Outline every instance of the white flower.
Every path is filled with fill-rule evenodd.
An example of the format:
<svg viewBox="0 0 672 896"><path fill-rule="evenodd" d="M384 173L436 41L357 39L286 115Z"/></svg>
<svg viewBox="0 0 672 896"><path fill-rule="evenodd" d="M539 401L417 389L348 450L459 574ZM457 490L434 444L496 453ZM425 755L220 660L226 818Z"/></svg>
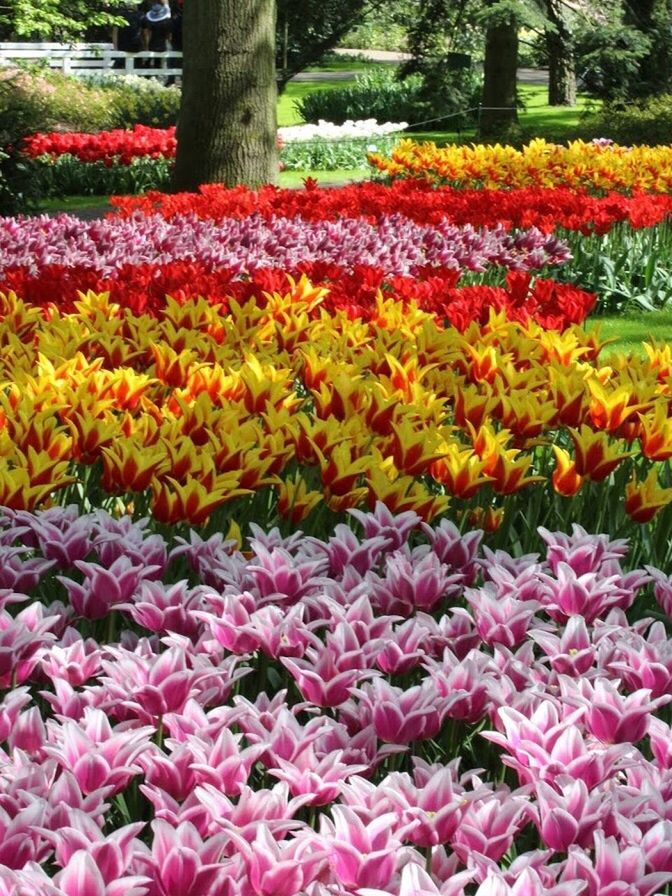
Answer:
<svg viewBox="0 0 672 896"><path fill-rule="evenodd" d="M317 124L307 124L289 127L279 128L278 133L284 143L295 142L304 142L318 140L329 140L333 141L359 139L365 140L405 130L408 126L406 122L378 124L375 119L354 121L350 120L339 126L321 119Z"/></svg>

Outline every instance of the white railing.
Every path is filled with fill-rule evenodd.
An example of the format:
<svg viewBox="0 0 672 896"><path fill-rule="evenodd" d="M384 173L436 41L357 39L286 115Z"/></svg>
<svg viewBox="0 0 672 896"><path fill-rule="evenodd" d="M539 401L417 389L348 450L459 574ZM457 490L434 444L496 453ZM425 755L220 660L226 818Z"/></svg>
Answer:
<svg viewBox="0 0 672 896"><path fill-rule="evenodd" d="M145 77L157 77L180 76L182 72L181 66L182 52L173 50L164 52L144 51L132 54L115 50L111 43L75 43L71 44L44 42L36 43L17 43L0 42L0 65L8 65L19 62L42 64L66 74L84 76L104 72L113 72L117 74L133 74ZM160 60L160 67L146 67L148 60ZM123 66L115 67L116 60L123 60Z"/></svg>

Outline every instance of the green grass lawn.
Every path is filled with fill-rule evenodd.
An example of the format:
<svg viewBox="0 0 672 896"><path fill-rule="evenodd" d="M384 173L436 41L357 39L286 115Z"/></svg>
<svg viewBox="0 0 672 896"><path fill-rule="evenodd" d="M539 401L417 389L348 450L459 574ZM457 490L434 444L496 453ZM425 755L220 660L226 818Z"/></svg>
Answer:
<svg viewBox="0 0 672 896"><path fill-rule="evenodd" d="M606 361L610 353L617 351L627 353L633 352L640 356L644 356L643 342L650 341L672 344L672 309L668 311L644 312L632 311L616 316L592 317L586 323L586 328L590 330L599 327L602 338L614 340L602 351L601 358Z"/></svg>
<svg viewBox="0 0 672 896"><path fill-rule="evenodd" d="M278 126L283 127L305 123L296 107L296 103L309 94L322 90L331 90L351 86L354 82L354 78L336 81L290 81L287 85L285 91L278 99L277 110Z"/></svg>

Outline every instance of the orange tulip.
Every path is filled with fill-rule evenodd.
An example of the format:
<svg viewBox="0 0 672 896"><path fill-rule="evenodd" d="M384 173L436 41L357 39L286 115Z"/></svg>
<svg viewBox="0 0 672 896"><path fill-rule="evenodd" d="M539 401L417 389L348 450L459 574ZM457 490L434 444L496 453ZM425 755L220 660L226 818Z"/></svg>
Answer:
<svg viewBox="0 0 672 896"><path fill-rule="evenodd" d="M371 509L375 508L376 501L382 501L392 513L397 513L412 509L424 520L428 522L447 510L451 499L446 495L431 494L426 487L411 476L399 476L396 470L383 462L380 466L373 466L366 478L369 487L368 494L368 503Z"/></svg>
<svg viewBox="0 0 672 896"><path fill-rule="evenodd" d="M198 354L192 350L175 351L168 343L151 343L150 348L154 361L154 375L162 384L175 388L180 388L185 386L191 373L199 366Z"/></svg>
<svg viewBox="0 0 672 896"><path fill-rule="evenodd" d="M322 492L309 489L305 480L297 471L292 478L283 479L277 476L273 477L273 482L277 486L278 502L278 513L294 525L301 523L324 499Z"/></svg>
<svg viewBox="0 0 672 896"><path fill-rule="evenodd" d="M109 398L114 401L115 408L122 410L136 410L149 388L156 380L145 374L139 374L130 368L123 367L117 370L110 376L104 387L99 387L94 394L101 399Z"/></svg>
<svg viewBox="0 0 672 896"><path fill-rule="evenodd" d="M614 471L624 459L631 456L633 452L622 452L617 445L612 444L607 433L602 431L596 432L586 425L582 425L579 430L571 429L569 431L575 446L575 462L576 472L581 476L585 476L595 481L602 481Z"/></svg>
<svg viewBox="0 0 672 896"><path fill-rule="evenodd" d="M552 477L552 483L553 487L558 494L566 497L570 497L578 493L583 483L583 477L578 474L575 464L568 452L559 446L554 445L552 446L556 459L556 465Z"/></svg>
<svg viewBox="0 0 672 896"><path fill-rule="evenodd" d="M456 425L462 427L471 425L475 430L484 425L487 420L492 414L498 403L498 399L493 396L491 386L479 387L472 384L459 384L455 385L454 396L453 418Z"/></svg>
<svg viewBox="0 0 672 896"><path fill-rule="evenodd" d="M353 489L358 481L368 470L371 458L356 456L356 447L350 442L342 442L332 448L328 458L315 445L319 460L322 480L326 495L344 495Z"/></svg>
<svg viewBox="0 0 672 896"><path fill-rule="evenodd" d="M592 397L590 405L590 415L594 427L613 434L617 430L627 421L634 417L637 413L649 409L651 401L641 402L636 402L632 387L627 384L620 385L609 393L599 381L589 379L588 384Z"/></svg>
<svg viewBox="0 0 672 896"><path fill-rule="evenodd" d="M103 447L109 445L118 433L118 426L110 420L101 419L92 413L81 413L76 411L67 416L65 421L69 427L72 437L72 456L75 461L84 464L92 464L97 460Z"/></svg>
<svg viewBox="0 0 672 896"><path fill-rule="evenodd" d="M482 486L491 481L491 477L484 474L485 462L477 456L471 448L461 447L457 444L444 442L443 446L445 450L444 456L430 464L429 472L435 480L443 485L449 494L462 499L468 499L474 496Z"/></svg>
<svg viewBox="0 0 672 896"><path fill-rule="evenodd" d="M202 482L188 475L183 484L169 476L160 481L155 478L151 481L152 497L152 512L159 522L170 524L186 522L192 525L202 525L216 508L237 497L250 494L249 490L237 488L237 476L229 474L225 474L216 478L214 485L206 488Z"/></svg>
<svg viewBox="0 0 672 896"><path fill-rule="evenodd" d="M631 481L625 486L625 509L630 518L635 522L646 523L650 521L659 510L672 502L672 488L660 488L655 468L650 471L643 482L638 482L634 472Z"/></svg>
<svg viewBox="0 0 672 896"><path fill-rule="evenodd" d="M101 482L104 489L111 494L121 494L144 491L149 488L153 478L166 472L169 468L169 462L163 446L145 447L124 439L117 439L111 446L102 448L102 458L103 470Z"/></svg>
<svg viewBox="0 0 672 896"><path fill-rule="evenodd" d="M536 482L544 482L544 477L536 475L526 475L532 464L532 456L518 456L520 452L515 449L500 450L494 458L490 458L484 467L484 471L492 480L492 487L498 493L504 495L512 494Z"/></svg>
<svg viewBox="0 0 672 896"><path fill-rule="evenodd" d="M567 427L577 427L585 422L588 406L588 399L585 389L585 384L582 378L570 375L564 370L552 366L549 371L550 377L551 394L557 413L557 421Z"/></svg>
<svg viewBox="0 0 672 896"><path fill-rule="evenodd" d="M490 506L486 508L475 508L469 511L467 515L467 521L470 528L479 528L489 533L495 532L500 528L504 518L504 508L494 508Z"/></svg>
<svg viewBox="0 0 672 896"><path fill-rule="evenodd" d="M412 476L417 476L425 473L432 462L442 457L443 452L437 448L438 438L437 434L413 424L407 415L393 425L387 448L394 460L394 464L400 472Z"/></svg>
<svg viewBox="0 0 672 896"><path fill-rule="evenodd" d="M556 417L556 409L552 402L544 400L533 393L527 392L522 394L514 392L502 396L502 408L500 418L502 425L511 431L518 444L538 437L548 429L550 422Z"/></svg>
<svg viewBox="0 0 672 896"><path fill-rule="evenodd" d="M668 416L667 406L660 402L656 404L652 415L640 415L641 426L640 437L642 452L650 461L664 461L672 457L672 419Z"/></svg>
<svg viewBox="0 0 672 896"><path fill-rule="evenodd" d="M344 374L335 376L327 382L321 382L319 388L310 390L313 398L314 412L318 418L323 419L333 416L339 421L343 421L358 413L366 405L366 394L360 387L358 382L351 377Z"/></svg>

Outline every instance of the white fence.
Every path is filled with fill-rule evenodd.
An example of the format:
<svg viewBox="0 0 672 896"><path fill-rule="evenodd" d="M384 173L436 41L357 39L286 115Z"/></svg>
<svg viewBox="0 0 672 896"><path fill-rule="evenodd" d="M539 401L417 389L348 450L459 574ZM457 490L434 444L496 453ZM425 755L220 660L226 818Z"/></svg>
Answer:
<svg viewBox="0 0 672 896"><path fill-rule="evenodd" d="M105 72L114 72L118 74L133 74L145 77L157 77L180 76L182 72L181 66L182 56L181 51L154 52L146 51L130 54L120 51L116 51L111 43L76 43L70 44L45 42L37 43L14 43L0 42L0 65L9 65L22 62L42 64L66 74L84 76ZM115 66L116 61L120 59L123 65ZM157 68L156 59L160 64ZM146 67L149 63L152 67Z"/></svg>

